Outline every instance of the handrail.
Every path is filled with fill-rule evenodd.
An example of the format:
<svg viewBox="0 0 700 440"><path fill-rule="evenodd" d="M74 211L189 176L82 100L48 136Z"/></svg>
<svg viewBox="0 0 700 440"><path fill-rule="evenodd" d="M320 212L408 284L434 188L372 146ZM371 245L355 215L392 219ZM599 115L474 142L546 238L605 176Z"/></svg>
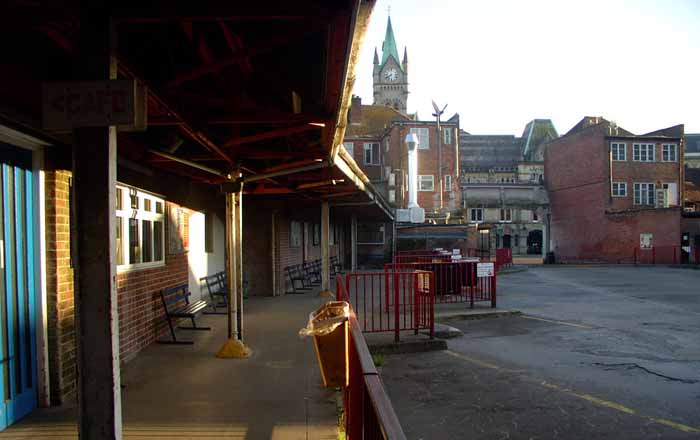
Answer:
<svg viewBox="0 0 700 440"><path fill-rule="evenodd" d="M350 304L350 316L348 320L349 330L349 375L349 384L343 390L345 413L345 421L346 437L350 440L360 439L395 440L406 440L406 437L383 385L371 355L360 326ZM339 274L336 279L337 299L347 300L344 277Z"/></svg>

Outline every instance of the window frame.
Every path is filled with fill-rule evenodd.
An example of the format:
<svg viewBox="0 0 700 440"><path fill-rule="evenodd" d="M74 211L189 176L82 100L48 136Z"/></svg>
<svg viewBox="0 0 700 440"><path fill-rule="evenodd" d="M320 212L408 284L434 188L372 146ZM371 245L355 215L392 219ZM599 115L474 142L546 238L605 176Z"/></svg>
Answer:
<svg viewBox="0 0 700 440"><path fill-rule="evenodd" d="M435 191L435 187L434 183L435 183L434 175L418 175L418 191L421 192L433 192ZM425 177L430 177L430 189L422 189L423 187L423 181Z"/></svg>
<svg viewBox="0 0 700 440"><path fill-rule="evenodd" d="M633 162L655 162L655 148L656 144L652 143L633 143ZM645 159L642 159L642 149L644 149L645 155Z"/></svg>
<svg viewBox="0 0 700 440"><path fill-rule="evenodd" d="M617 198L624 198L628 197L627 182L623 182L617 181L616 182L612 182L611 189L611 196ZM625 189L622 192L621 189ZM616 191L616 186L617 188L617 194Z"/></svg>
<svg viewBox="0 0 700 440"><path fill-rule="evenodd" d="M409 129L409 133L414 133L418 137L419 141L417 149L420 150L426 150L430 149L430 135L428 127L412 127ZM425 143L421 142L421 137L422 139L421 133L424 133Z"/></svg>
<svg viewBox="0 0 700 440"><path fill-rule="evenodd" d="M115 226L120 228L121 237L121 250L124 263L120 264L115 260L117 273L166 266L166 243L168 239L166 231L166 201L164 197L149 192L142 189L121 183L117 183L115 190L115 199L117 196L116 192L120 190L121 198L121 206L117 206L115 210ZM139 260L143 259L144 220L150 222L151 231L150 236L151 261L145 262L141 261L135 262L130 262L130 226L128 222L136 219L139 249ZM155 225L158 221L161 225L161 247L160 251L161 259L155 260L156 252ZM131 198L132 194L136 197L137 203L136 209L131 204ZM150 204L151 210L147 211L144 206L147 199ZM161 213L157 212L157 203L161 203ZM120 227L117 219L122 219ZM115 241L115 248L119 247Z"/></svg>
<svg viewBox="0 0 700 440"><path fill-rule="evenodd" d="M450 145L452 136L451 135L451 130L449 127L443 129L444 134L443 135L443 144L446 145Z"/></svg>
<svg viewBox="0 0 700 440"><path fill-rule="evenodd" d="M302 243L302 222L295 220L291 220L289 230L289 248L300 248ZM296 233L294 232L296 228Z"/></svg>
<svg viewBox="0 0 700 440"><path fill-rule="evenodd" d="M626 154L626 143L616 142L611 142L611 157L613 161L621 161L619 162L627 161ZM617 153L617 158L615 157Z"/></svg>
<svg viewBox="0 0 700 440"><path fill-rule="evenodd" d="M512 223L512 221L513 213L511 208L500 208L499 216L500 222L507 223Z"/></svg>
<svg viewBox="0 0 700 440"><path fill-rule="evenodd" d="M377 166L381 164L380 157L380 143L374 142L367 142L363 144L363 164L371 166ZM370 153L370 162L367 161L367 154L368 150ZM375 147L376 149L376 158L375 155Z"/></svg>
<svg viewBox="0 0 700 440"><path fill-rule="evenodd" d="M484 219L484 209L482 208L469 208L469 219L470 223L483 223ZM480 215L475 216L474 213L478 213ZM478 217L478 219L474 220L474 217Z"/></svg>
<svg viewBox="0 0 700 440"><path fill-rule="evenodd" d="M354 142L343 142L343 146L349 154L350 156L354 158ZM349 149L348 147L349 145Z"/></svg>
<svg viewBox="0 0 700 440"><path fill-rule="evenodd" d="M633 204L639 206L655 206L655 196L656 186L654 183L642 182L634 182L633 187ZM643 191L646 191L646 198L642 198ZM645 190L641 189L644 185Z"/></svg>
<svg viewBox="0 0 700 440"><path fill-rule="evenodd" d="M449 174L444 176L444 191L447 192L452 192L453 190L453 188L452 175L449 175ZM448 185L448 181L449 179L449 183Z"/></svg>
<svg viewBox="0 0 700 440"><path fill-rule="evenodd" d="M358 222L357 245L384 245L386 241L386 225L382 222ZM362 241L361 237L361 233L363 233L366 231L360 231L361 228L369 224L375 224L378 226L378 230L375 232L381 232L382 239L381 242L373 241Z"/></svg>
<svg viewBox="0 0 700 440"><path fill-rule="evenodd" d="M672 144L668 143L666 144L662 144L662 162L678 162L678 144ZM670 160L671 152L673 152L673 159ZM666 156L670 157L667 160ZM668 149L668 155L667 152L667 147Z"/></svg>

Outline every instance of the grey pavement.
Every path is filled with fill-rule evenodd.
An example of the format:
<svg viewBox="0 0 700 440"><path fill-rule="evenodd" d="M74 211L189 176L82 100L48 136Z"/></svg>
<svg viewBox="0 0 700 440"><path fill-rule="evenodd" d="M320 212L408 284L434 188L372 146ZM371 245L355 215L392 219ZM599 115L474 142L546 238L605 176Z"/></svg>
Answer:
<svg viewBox="0 0 700 440"><path fill-rule="evenodd" d="M297 331L305 325L309 314L325 300L310 293L299 295L247 299L245 305L245 342L254 350L250 359L216 359L215 354L226 339L226 316L205 315L201 317L200 325L213 327L211 332L192 332L180 331L179 335L196 340L194 346L153 345L146 348L123 369L123 406L125 439L296 439L338 439L335 391L323 389L313 343L310 339L300 340ZM38 410L0 434L0 439L76 439L75 408Z"/></svg>
<svg viewBox="0 0 700 440"><path fill-rule="evenodd" d="M382 376L409 438L438 439L480 438L617 438L633 439L656 438L700 438L700 272L660 267L543 267L499 277L499 308L520 310L524 315L482 320L449 321L464 332L464 337L448 340L449 351L387 357Z"/></svg>

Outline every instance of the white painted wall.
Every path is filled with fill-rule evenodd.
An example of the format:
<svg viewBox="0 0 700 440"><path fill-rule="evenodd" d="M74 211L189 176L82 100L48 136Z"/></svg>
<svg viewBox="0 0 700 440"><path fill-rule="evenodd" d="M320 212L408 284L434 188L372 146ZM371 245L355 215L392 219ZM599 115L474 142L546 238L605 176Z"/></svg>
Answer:
<svg viewBox="0 0 700 440"><path fill-rule="evenodd" d="M189 218L189 227L188 282L192 295L191 299L196 300L201 298L204 293L204 300L210 300L206 295L206 289L202 289L199 282L200 278L224 270L225 258L225 244L224 240L225 226L219 218L214 215L214 253L205 253L205 214L202 212L196 212Z"/></svg>
<svg viewBox="0 0 700 440"><path fill-rule="evenodd" d="M201 298L201 291L199 282L199 278L207 275L208 267L204 244L205 230L205 213L197 212L191 215L189 221L189 246L188 261L189 287L192 294L190 300L197 300Z"/></svg>

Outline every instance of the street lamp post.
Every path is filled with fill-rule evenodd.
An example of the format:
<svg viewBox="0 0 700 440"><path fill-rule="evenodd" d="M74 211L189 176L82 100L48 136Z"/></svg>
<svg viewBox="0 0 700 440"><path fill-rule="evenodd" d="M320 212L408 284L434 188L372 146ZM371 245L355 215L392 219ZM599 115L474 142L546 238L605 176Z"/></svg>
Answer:
<svg viewBox="0 0 700 440"><path fill-rule="evenodd" d="M439 193L439 197L440 209L442 212L443 206L443 198L444 186L442 172L442 138L440 120L441 122L441 116L444 112L447 106L447 104L440 110L437 104L432 100L432 104L435 111L432 115L436 117L437 125L438 149L438 171Z"/></svg>

